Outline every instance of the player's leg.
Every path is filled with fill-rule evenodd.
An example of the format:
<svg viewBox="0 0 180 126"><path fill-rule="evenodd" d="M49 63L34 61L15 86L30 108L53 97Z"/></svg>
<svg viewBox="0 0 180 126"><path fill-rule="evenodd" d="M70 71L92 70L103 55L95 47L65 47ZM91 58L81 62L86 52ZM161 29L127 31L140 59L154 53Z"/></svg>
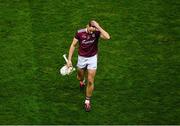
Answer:
<svg viewBox="0 0 180 126"><path fill-rule="evenodd" d="M85 86L85 84L83 80L84 80L85 76L85 69L87 65L86 62L85 58L81 56L78 56L77 69L78 67L77 72L77 78L80 82L80 89L82 89L83 90Z"/></svg>
<svg viewBox="0 0 180 126"><path fill-rule="evenodd" d="M87 97L91 97L92 95L92 93L94 89L94 80L96 73L96 69L89 69L88 72L88 81L86 91L86 95Z"/></svg>
<svg viewBox="0 0 180 126"><path fill-rule="evenodd" d="M85 70L80 68L77 68L77 78L79 81L83 81L84 79L85 74Z"/></svg>
<svg viewBox="0 0 180 126"><path fill-rule="evenodd" d="M97 55L94 56L89 58L88 60L88 64L87 69L88 69L87 74L87 81L88 79L86 90L86 96L85 105L85 109L86 111L90 111L91 108L90 101L94 88L94 79L96 74L97 64Z"/></svg>
<svg viewBox="0 0 180 126"><path fill-rule="evenodd" d="M90 101L94 88L94 80L96 73L96 69L88 69L88 81L86 89L86 94L85 107L86 111L90 111L91 108Z"/></svg>
<svg viewBox="0 0 180 126"><path fill-rule="evenodd" d="M80 86L81 89L85 87L85 81L84 83L85 73L85 69L78 68L77 71L77 79L79 80Z"/></svg>

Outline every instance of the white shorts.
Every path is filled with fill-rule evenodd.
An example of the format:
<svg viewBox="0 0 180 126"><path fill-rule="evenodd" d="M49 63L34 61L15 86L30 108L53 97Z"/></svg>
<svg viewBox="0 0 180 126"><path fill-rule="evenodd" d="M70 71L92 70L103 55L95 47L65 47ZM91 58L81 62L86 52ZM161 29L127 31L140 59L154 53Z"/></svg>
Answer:
<svg viewBox="0 0 180 126"><path fill-rule="evenodd" d="M97 69L97 54L91 57L87 57L79 56L78 54L78 60L77 67L83 69L81 68L93 69Z"/></svg>

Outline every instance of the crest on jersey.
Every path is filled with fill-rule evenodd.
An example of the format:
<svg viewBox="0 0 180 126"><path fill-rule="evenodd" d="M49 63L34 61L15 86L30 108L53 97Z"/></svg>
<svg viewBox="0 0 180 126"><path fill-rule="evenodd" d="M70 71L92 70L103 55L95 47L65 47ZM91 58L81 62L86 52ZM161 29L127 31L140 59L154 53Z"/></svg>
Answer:
<svg viewBox="0 0 180 126"><path fill-rule="evenodd" d="M92 37L95 37L95 34L92 34Z"/></svg>
<svg viewBox="0 0 180 126"><path fill-rule="evenodd" d="M86 35L84 33L82 36L83 39L86 39Z"/></svg>

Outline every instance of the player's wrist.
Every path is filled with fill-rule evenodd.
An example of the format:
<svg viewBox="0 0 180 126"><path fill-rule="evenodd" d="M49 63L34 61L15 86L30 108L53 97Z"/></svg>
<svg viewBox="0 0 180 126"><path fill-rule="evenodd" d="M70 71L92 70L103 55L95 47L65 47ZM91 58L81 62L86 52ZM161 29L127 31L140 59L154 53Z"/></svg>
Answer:
<svg viewBox="0 0 180 126"><path fill-rule="evenodd" d="M71 56L68 57L68 62L71 61L72 57L71 59Z"/></svg>
<svg viewBox="0 0 180 126"><path fill-rule="evenodd" d="M96 28L100 31L102 31L102 28L99 26Z"/></svg>
<svg viewBox="0 0 180 126"><path fill-rule="evenodd" d="M73 62L70 60L68 60L68 63L71 64Z"/></svg>

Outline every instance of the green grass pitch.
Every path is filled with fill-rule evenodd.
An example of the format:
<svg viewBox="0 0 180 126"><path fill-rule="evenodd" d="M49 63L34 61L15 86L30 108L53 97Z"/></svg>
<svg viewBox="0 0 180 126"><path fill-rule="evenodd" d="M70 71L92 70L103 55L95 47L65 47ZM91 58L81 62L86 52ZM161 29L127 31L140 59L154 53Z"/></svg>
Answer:
<svg viewBox="0 0 180 126"><path fill-rule="evenodd" d="M180 31L180 0L78 0L0 0L0 124L93 124L180 124L180 43L179 39ZM59 70L65 63L62 57L64 53L68 53L69 47L76 31L77 30L86 26L87 22L92 19L96 19L110 34L112 38L108 41L99 40L99 55L97 75L95 79L95 89L92 99L92 111L88 113L83 110L84 93L80 92L78 82L76 79L76 73L63 77L59 75ZM77 58L77 49L73 58L73 64L76 64Z"/></svg>

